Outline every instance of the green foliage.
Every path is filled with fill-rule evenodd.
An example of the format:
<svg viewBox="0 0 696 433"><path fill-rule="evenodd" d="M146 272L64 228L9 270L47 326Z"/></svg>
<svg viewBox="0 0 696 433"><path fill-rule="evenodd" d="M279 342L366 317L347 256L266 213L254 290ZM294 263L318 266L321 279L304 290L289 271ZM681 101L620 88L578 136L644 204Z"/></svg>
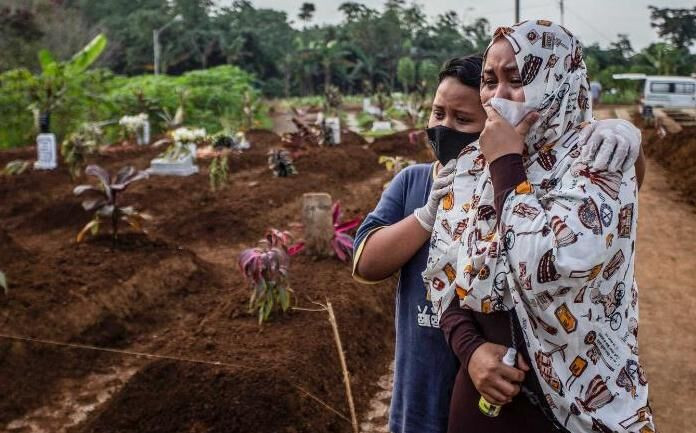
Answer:
<svg viewBox="0 0 696 433"><path fill-rule="evenodd" d="M114 247L117 241L119 222L124 221L137 230L144 233L143 222L152 219L150 215L137 211L132 206L124 207L119 206L118 198L126 189L132 183L148 177L147 172L137 170L131 166L126 166L119 170L115 176L111 176L106 170L97 165L89 165L85 170L85 174L96 177L100 183L96 185L80 185L75 187L73 191L74 195L90 194L92 198L83 201L82 206L88 212L94 211L94 218L88 222L78 234L76 239L78 243L83 241L88 233L94 236L98 233L105 220L110 222L112 230L112 240Z"/></svg>
<svg viewBox="0 0 696 433"><path fill-rule="evenodd" d="M374 122L377 119L369 113L362 111L356 115L356 120L360 129L364 131L368 131L371 129Z"/></svg>
<svg viewBox="0 0 696 433"><path fill-rule="evenodd" d="M20 175L24 173L24 172L31 167L30 161L22 160L14 160L7 163L2 171L0 171L0 174L6 176L11 176Z"/></svg>
<svg viewBox="0 0 696 433"><path fill-rule="evenodd" d="M67 166L73 180L77 179L81 174L87 155L97 151L103 136L102 128L96 124L83 124L79 130L71 134L62 142L60 150L64 162Z"/></svg>
<svg viewBox="0 0 696 433"><path fill-rule="evenodd" d="M327 115L332 116L336 116L339 112L339 108L341 107L343 98L339 88L335 86L331 85L325 89L324 94L324 109Z"/></svg>
<svg viewBox="0 0 696 433"><path fill-rule="evenodd" d="M399 61L397 67L397 77L402 86L405 93L409 93L411 89L415 83L416 77L416 66L412 59L408 57L402 57Z"/></svg>
<svg viewBox="0 0 696 433"><path fill-rule="evenodd" d="M229 171L228 158L227 154L217 154L211 161L209 168L209 177L210 187L213 192L223 189L227 184L229 180Z"/></svg>
<svg viewBox="0 0 696 433"><path fill-rule="evenodd" d="M601 102L605 104L609 104L628 105L637 103L640 97L640 92L633 89L623 89L615 93L607 92L603 92L601 96Z"/></svg>
<svg viewBox="0 0 696 433"><path fill-rule="evenodd" d="M14 147L31 143L35 133L33 117L28 108L31 103L31 99L29 93L34 84L35 78L28 70L23 68L8 71L0 74L0 117L3 121L0 125L0 148Z"/></svg>
<svg viewBox="0 0 696 433"><path fill-rule="evenodd" d="M668 40L675 46L679 48L689 48L696 40L696 6L691 9L661 8L653 6L649 6L651 13L651 26L657 29L658 35Z"/></svg>
<svg viewBox="0 0 696 433"><path fill-rule="evenodd" d="M204 70L189 72L178 77L163 75L147 75L132 77L116 77L109 85L109 99L116 108L125 107L137 107L145 101L149 101L160 111L176 112L182 103L182 92L185 91L185 100L183 108L186 113L186 123L204 128L211 133L221 130L220 117L233 118L238 124L261 121L264 115L260 110L257 93L251 85L252 77L247 73L234 66L221 66ZM161 131L167 126L165 122L155 123L155 131ZM251 99L253 106L245 105L245 98ZM248 114L244 112L247 107L252 108ZM150 116L151 120L161 116ZM121 114L114 111L113 115ZM128 112L141 112L132 110Z"/></svg>

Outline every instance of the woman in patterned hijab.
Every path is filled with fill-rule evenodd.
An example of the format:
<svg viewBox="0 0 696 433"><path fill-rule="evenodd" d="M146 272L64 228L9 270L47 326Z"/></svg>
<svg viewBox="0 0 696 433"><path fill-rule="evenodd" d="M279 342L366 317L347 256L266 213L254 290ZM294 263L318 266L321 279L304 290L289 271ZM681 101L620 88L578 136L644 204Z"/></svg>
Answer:
<svg viewBox="0 0 696 433"><path fill-rule="evenodd" d="M531 396L558 428L578 432L654 432L646 379L638 357L638 290L633 276L637 213L637 188L634 168L614 173L590 169L579 153L579 132L591 118L588 80L580 43L566 28L540 19L498 29L485 55L481 97L489 117L479 143L487 162L473 195L455 201L446 218L462 230L456 241L431 256L424 276L435 309L441 316L441 326L449 338L448 314L457 315L462 311L487 314L505 312L520 339L512 343L523 355L511 372L528 371L535 379ZM478 170L461 157L456 170ZM452 405L450 417L457 411L472 411L477 409Z"/></svg>

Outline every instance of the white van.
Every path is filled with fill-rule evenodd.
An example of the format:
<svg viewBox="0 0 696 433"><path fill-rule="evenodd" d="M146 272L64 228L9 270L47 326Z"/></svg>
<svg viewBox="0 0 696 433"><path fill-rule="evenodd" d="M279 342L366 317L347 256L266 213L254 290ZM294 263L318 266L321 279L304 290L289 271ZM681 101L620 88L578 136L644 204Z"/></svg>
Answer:
<svg viewBox="0 0 696 433"><path fill-rule="evenodd" d="M643 93L640 102L643 107L662 108L696 108L696 78L681 76L650 76L643 74L615 74L612 78L619 79L646 80L643 87Z"/></svg>

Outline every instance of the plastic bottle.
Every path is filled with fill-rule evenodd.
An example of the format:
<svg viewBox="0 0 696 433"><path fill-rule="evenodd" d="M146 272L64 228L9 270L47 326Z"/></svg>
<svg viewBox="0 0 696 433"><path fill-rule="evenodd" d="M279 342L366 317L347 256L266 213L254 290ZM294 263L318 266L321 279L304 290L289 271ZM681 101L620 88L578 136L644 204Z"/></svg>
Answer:
<svg viewBox="0 0 696 433"><path fill-rule="evenodd" d="M479 401L478 406L482 413L490 417L497 417L500 413L502 406L492 404L485 400L483 396L481 396ZM516 349L509 347L502 361L506 366L514 367L516 362L516 357L517 353Z"/></svg>

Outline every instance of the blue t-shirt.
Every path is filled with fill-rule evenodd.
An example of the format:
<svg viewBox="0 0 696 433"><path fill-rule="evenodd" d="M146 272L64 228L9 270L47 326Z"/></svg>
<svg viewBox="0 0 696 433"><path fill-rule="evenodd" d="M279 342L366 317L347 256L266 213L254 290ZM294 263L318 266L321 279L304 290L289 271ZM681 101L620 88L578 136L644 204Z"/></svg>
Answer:
<svg viewBox="0 0 696 433"><path fill-rule="evenodd" d="M396 295L396 333L394 386L390 412L390 432L395 433L446 433L452 387L459 366L458 361L446 342L431 303L426 298L427 293L421 275L425 267L428 254L428 242L401 268ZM412 214L415 209L425 205L432 185L433 164L418 164L406 168L396 175L382 195L377 207L368 215L358 230L355 240L355 264L359 259L363 244L370 233L379 228L393 224Z"/></svg>

